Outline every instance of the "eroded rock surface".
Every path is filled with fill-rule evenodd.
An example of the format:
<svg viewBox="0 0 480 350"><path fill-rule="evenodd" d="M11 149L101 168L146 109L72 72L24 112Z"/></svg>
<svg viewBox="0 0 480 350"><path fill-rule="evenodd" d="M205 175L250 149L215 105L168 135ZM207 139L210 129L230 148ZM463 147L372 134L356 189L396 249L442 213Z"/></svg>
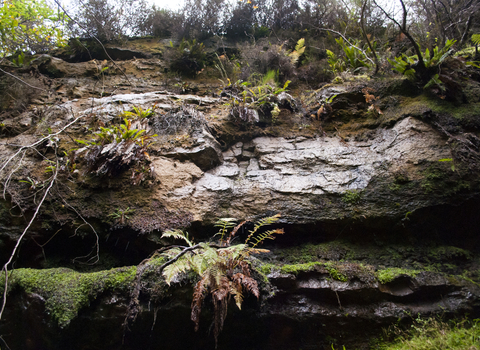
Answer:
<svg viewBox="0 0 480 350"><path fill-rule="evenodd" d="M211 226L220 216L249 220L280 212L285 234L274 242L265 260L252 262L261 290L261 299L247 297L242 312L230 309L218 348L231 349L330 349L332 344L351 344L353 348L366 348L369 339L378 335L381 328L418 314L425 316L444 313L449 316L479 313L478 258L479 159L478 116L468 115L466 123L453 117L450 109L442 110L426 96L418 96L407 82L395 82L380 91L403 90L395 97L379 91L376 112L372 112L362 91L369 82L330 86L298 96L295 91L276 96L280 112L274 124L268 113L251 125L232 118L229 98L220 97L217 84L196 82L201 92L185 94L188 83L171 79L164 74L165 62L136 51L110 48L109 52L129 61L110 62L86 59L76 64L46 55L34 60L34 67L52 79L49 83L53 92L40 91L29 108L1 120L0 159L12 161L1 172L5 198L0 203L0 261L5 260L38 204L38 199L50 182L53 166L64 166L57 182L26 237L16 266L42 268L54 265L87 270L98 247L100 269L137 264L166 243L159 237L167 229L189 229L194 239L208 239L216 231ZM207 335L212 315L205 311L200 332L194 333L190 323L191 283L187 280L162 290L163 277L155 275L141 287L139 318L124 335L122 326L131 296L131 284L97 290L99 284L90 284L63 330L48 313L49 298L57 298L56 289L34 290L19 282L10 293L0 335L11 342L11 349L143 349L214 348L213 339ZM154 109L154 114L130 125L157 136L145 152L141 185L132 185L135 172L127 166L115 177L99 177L84 171L78 139L86 145L100 128L115 125L133 108ZM368 246L354 253L347 247L318 249L294 261L288 248L343 239ZM390 268L403 268L389 280L381 280L379 273ZM35 145L35 149L12 158L21 145ZM77 118L76 122L65 131L46 138ZM238 234L238 241L248 235L249 226ZM336 95L328 110L322 107ZM371 246L379 247L374 253L368 251Z"/></svg>

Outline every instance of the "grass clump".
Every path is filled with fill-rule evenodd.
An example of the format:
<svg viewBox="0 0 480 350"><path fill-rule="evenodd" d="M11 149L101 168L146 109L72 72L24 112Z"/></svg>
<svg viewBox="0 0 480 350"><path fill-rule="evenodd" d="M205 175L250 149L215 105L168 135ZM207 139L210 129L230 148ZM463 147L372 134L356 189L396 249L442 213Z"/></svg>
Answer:
<svg viewBox="0 0 480 350"><path fill-rule="evenodd" d="M431 318L423 319L418 317L408 331L402 331L395 327L393 331L396 339L391 343L387 343L381 344L378 348L384 350L442 350L446 349L453 350L472 350L480 348L480 324L478 319L472 321L466 320L445 322L435 318Z"/></svg>
<svg viewBox="0 0 480 350"><path fill-rule="evenodd" d="M415 277L422 271L416 270L405 269L399 268L388 268L386 269L378 270L376 273L378 281L383 284L391 282L396 278L400 276L405 275L411 277Z"/></svg>

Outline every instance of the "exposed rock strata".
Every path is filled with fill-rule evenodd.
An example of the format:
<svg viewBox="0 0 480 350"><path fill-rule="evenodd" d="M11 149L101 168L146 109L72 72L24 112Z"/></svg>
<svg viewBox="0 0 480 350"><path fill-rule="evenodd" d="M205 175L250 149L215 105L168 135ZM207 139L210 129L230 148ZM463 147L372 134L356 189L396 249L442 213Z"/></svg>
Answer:
<svg viewBox="0 0 480 350"><path fill-rule="evenodd" d="M141 58L114 64L95 61L70 63L45 55L33 62L40 71L53 78L55 97L40 92L31 108L2 120L1 160L10 158L20 145L34 144L42 135L57 131L76 117L81 117L73 127L53 140L66 152L78 147L73 139L87 139L96 127L118 122L119 114L135 106L145 109L155 107L158 115L181 112L190 126L166 133L153 119L143 126L159 135L147 152L156 177L146 180L142 186L132 186L128 170L116 179L96 178L77 169L63 180L31 228L17 263L21 266L44 267L56 260L80 268L70 260L91 251L93 242L99 242L109 267L126 263L135 265L161 245L161 230L188 226L193 236L204 237L218 217L250 219L270 213L281 213L286 233L272 249L276 254L288 245L344 238L384 248L386 259L377 265L360 254L352 257L349 251L332 250L303 258L302 263L351 260L375 265L369 277L352 275L345 282L334 278L323 269L302 271L297 274L280 272L286 257L267 261L277 267L268 272L260 302L247 298L243 312L231 310L220 339L220 348L256 349L329 348L332 342L361 347L384 326L416 314L478 315L480 295L477 285L467 279L478 281L478 239L476 234L479 191L477 116L470 116L466 124L472 133L462 133L462 123L446 112L439 112L423 97L417 98L407 81L397 83L401 91L395 96L383 96L378 102L384 112L382 116L370 113L361 90L365 84L328 87L309 93L303 106L286 93L278 97L282 110L277 125L268 125L264 117L258 126L231 123L226 98L210 97L215 84L203 85L203 96L180 94L163 81L163 64L158 58ZM188 321L192 287L175 285L163 298L149 299L148 291L143 289L142 310L138 320L124 338L121 329L129 299L128 293L111 290L91 299L63 331L45 313L46 295L25 292L20 285L9 294L7 313L0 329L12 349L118 349L123 340L125 349L212 348L213 340L207 335L209 315L207 311L199 334ZM48 179L42 159L53 154L52 142L46 141L34 152L27 152L20 163L11 164L16 173L2 172L2 181L10 180L5 196L18 204L0 201L0 261L5 259L35 206L31 199L42 187L20 181ZM430 256L396 257L390 241L420 246L433 243L453 245L455 249L436 260ZM420 264L423 270L415 275L401 274L382 284L373 270L387 267L409 267ZM321 103L337 94L329 116L318 112ZM91 222L97 237L80 219ZM397 93L394 82L383 90ZM128 58L136 52L115 52ZM118 67L127 71L128 83ZM58 103L53 107L48 106L55 98ZM111 68L103 74L105 63ZM119 215L128 208L132 213Z"/></svg>

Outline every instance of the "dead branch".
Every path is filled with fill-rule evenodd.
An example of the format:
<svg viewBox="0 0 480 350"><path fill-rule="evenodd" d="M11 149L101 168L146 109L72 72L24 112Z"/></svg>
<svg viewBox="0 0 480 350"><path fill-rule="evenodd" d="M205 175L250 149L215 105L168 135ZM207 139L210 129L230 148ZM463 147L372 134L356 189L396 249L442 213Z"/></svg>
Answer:
<svg viewBox="0 0 480 350"><path fill-rule="evenodd" d="M8 267L14 258L19 247L28 230L36 218L43 203L50 191L54 184L58 174L58 159L56 168L55 166L55 171L50 182L49 186L46 190L42 198L35 211L33 216L24 230L17 241L15 246L8 260L4 265L2 269L5 275L5 280L3 298L2 306L0 310L0 319L1 321L6 304L7 299L8 279Z"/></svg>

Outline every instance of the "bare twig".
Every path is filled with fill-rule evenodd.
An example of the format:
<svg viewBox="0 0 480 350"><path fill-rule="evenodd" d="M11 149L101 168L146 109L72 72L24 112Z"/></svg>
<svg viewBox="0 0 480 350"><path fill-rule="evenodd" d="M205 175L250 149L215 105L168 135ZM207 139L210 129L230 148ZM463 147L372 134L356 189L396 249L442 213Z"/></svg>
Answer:
<svg viewBox="0 0 480 350"><path fill-rule="evenodd" d="M21 146L20 148L15 154L5 161L0 169L0 173L1 172L6 168L8 164L20 154L25 151L29 149L34 148L38 146L47 140L51 139L51 138L60 134L65 130L75 123L80 119L84 117L83 115L76 118L61 129L55 133L50 134L27 146ZM4 192L3 196L5 200L5 190L4 188Z"/></svg>
<svg viewBox="0 0 480 350"><path fill-rule="evenodd" d="M17 80L31 88L32 88L43 91L47 91L46 89L40 88L29 84L23 80L16 76L0 68L0 71L5 74Z"/></svg>
<svg viewBox="0 0 480 350"><path fill-rule="evenodd" d="M371 43L369 37L366 32L365 25L365 12L367 4L367 0L364 0L362 6L361 11L361 15L360 20L362 32L367 43L374 57L375 63L375 71L373 75L377 74L379 70L379 60L374 48Z"/></svg>
<svg viewBox="0 0 480 350"><path fill-rule="evenodd" d="M50 182L49 186L46 190L32 217L27 226L22 233L18 239L14 248L8 260L4 265L2 269L5 275L5 280L3 298L2 306L0 310L0 319L1 321L6 304L7 299L8 277L8 267L13 260L20 245L28 230L37 216L42 205L50 191L57 177L58 173L58 160L56 168L55 166L55 171Z"/></svg>
<svg viewBox="0 0 480 350"><path fill-rule="evenodd" d="M322 28L314 26L313 26L315 29L323 31L327 31L338 35L343 38L344 41L348 43L348 44L361 52L366 58L366 59L370 61L372 65L375 65L375 62L370 58L368 56L365 51L355 45L348 40L344 35L337 31L330 29L326 28Z"/></svg>

